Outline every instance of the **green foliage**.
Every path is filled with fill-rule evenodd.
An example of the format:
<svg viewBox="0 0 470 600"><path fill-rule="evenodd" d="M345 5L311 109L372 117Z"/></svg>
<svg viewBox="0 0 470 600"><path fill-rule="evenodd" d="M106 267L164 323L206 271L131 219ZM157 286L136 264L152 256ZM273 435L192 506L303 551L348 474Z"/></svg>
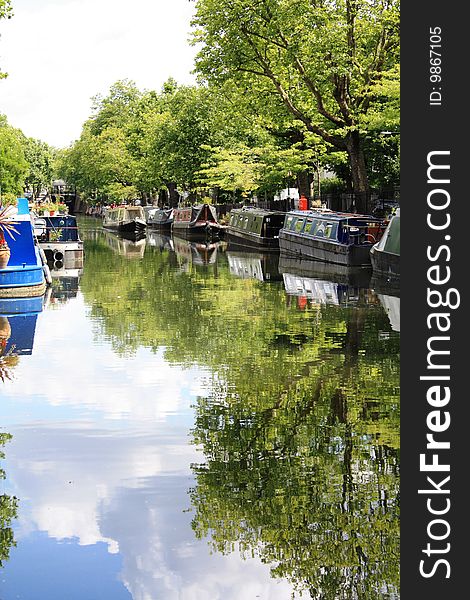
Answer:
<svg viewBox="0 0 470 600"><path fill-rule="evenodd" d="M278 115L281 107L292 120L292 125L316 134L333 147L347 152L351 162L351 172L356 191L363 191L367 185L361 137L369 113L376 112L376 105L389 90L386 85L379 88L384 73L391 72L399 60L399 2L394 0L385 4L380 0L351 2L343 0L325 3L302 0L293 3L282 0L236 0L197 0L194 22L194 42L201 45L197 60L197 68L202 77L215 85L223 85L228 79L252 95L261 95Z"/></svg>
<svg viewBox="0 0 470 600"><path fill-rule="evenodd" d="M21 131L10 126L4 116L0 115L0 186L2 194L13 194L17 195L22 193L25 180L29 169L27 161L25 157L24 142L25 138Z"/></svg>
<svg viewBox="0 0 470 600"><path fill-rule="evenodd" d="M28 164L28 173L25 180L25 185L33 191L33 196L37 197L40 193L42 189L50 187L52 182L55 156L55 151L47 144L39 140L32 138L25 138L24 151L25 159Z"/></svg>
<svg viewBox="0 0 470 600"><path fill-rule="evenodd" d="M13 12L11 4L11 0L0 0L0 20L5 18L10 19L13 14ZM8 75L0 70L0 79L4 78Z"/></svg>
<svg viewBox="0 0 470 600"><path fill-rule="evenodd" d="M81 282L83 294L97 327L96 334L110 340L118 354L132 354L141 346L163 351L166 361L182 366L200 365L212 373L206 380L207 396L198 398L193 440L202 450L201 464L192 465L197 481L190 494L194 511L193 526L198 537L209 537L213 549L225 553L239 551L245 556L257 555L272 568L272 576L287 578L297 589L309 591L312 598L392 598L398 587L399 543L399 344L377 299L365 290L358 290L351 305L310 304L301 312L280 282L264 284L254 279L238 279L230 273L227 257L219 251L217 264L204 266L192 261L184 241L175 245L175 251L148 248L141 262L114 255L102 236L86 243L87 267ZM379 336L379 331L388 331L390 336Z"/></svg>
<svg viewBox="0 0 470 600"><path fill-rule="evenodd" d="M16 545L11 525L12 521L17 517L17 511L18 501L16 497L12 497L6 494L0 494L0 567L2 567L4 563L9 557L10 548ZM9 434L5 433L0 433L0 449L13 437ZM4 479L5 475L4 471L0 468L0 479ZM4 453L0 450L0 459L4 459Z"/></svg>

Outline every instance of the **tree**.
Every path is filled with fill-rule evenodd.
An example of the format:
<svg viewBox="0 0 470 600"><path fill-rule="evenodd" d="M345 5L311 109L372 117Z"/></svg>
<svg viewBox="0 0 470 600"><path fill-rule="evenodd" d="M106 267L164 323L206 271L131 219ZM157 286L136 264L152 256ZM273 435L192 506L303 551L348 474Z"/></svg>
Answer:
<svg viewBox="0 0 470 600"><path fill-rule="evenodd" d="M333 148L347 152L354 190L358 195L369 191L363 136L362 117L372 110L375 102L374 87L384 73L395 65L399 58L399 0L335 0L331 2L304 0L289 3L282 0L198 0L196 4L194 42L202 45L196 60L196 67L202 77L215 84L231 79L254 93L274 94L278 104L282 103L298 127L318 135Z"/></svg>
<svg viewBox="0 0 470 600"><path fill-rule="evenodd" d="M0 0L0 19L4 19L5 18L9 19L13 15L12 11L11 0ZM8 75L0 70L0 79L4 78Z"/></svg>
<svg viewBox="0 0 470 600"><path fill-rule="evenodd" d="M28 172L28 164L25 158L24 147L24 143L25 137L21 131L10 126L4 116L0 114L0 190L2 195L15 197L23 192L24 183Z"/></svg>
<svg viewBox="0 0 470 600"><path fill-rule="evenodd" d="M24 149L25 159L28 163L29 171L25 181L26 187L31 188L34 197L38 196L43 188L50 187L53 175L54 155L54 150L46 143L33 138L25 138Z"/></svg>

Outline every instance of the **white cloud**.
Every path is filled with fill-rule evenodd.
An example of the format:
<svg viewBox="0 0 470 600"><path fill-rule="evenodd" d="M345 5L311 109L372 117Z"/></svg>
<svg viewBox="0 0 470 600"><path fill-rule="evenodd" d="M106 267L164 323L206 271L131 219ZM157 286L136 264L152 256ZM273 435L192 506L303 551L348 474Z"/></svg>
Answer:
<svg viewBox="0 0 470 600"><path fill-rule="evenodd" d="M187 431L178 424L158 426L148 435L130 430L118 435L95 429L74 428L72 424L56 426L43 423L33 427L19 428L13 431L13 439L8 448L6 470L14 473L14 491L21 500L21 528L17 533L16 561L21 557L22 541L30 532L39 530L60 541L73 539L80 545L106 543L110 554L119 552L122 559L120 578L135 600L162 598L169 600L243 600L248 599L281 600L292 597L289 582L271 578L269 565L262 564L259 559L243 560L237 550L228 555L211 554L206 540L196 540L191 526L192 512L187 512L190 505L188 489L195 484L188 468L189 464L201 458L187 442Z"/></svg>
<svg viewBox="0 0 470 600"><path fill-rule="evenodd" d="M140 89L159 89L164 81L171 76L181 83L190 83L195 80L191 73L195 51L189 44L190 21L195 5L185 0L135 0L131 3L121 0L14 0L15 16L0 25L0 66L9 73L9 77L0 83L0 111L6 114L11 124L22 129L26 135L38 138L57 146L65 146L79 137L82 123L90 116L91 97L99 93L104 94L114 82L120 79L134 80Z"/></svg>
<svg viewBox="0 0 470 600"><path fill-rule="evenodd" d="M196 367L186 369L166 363L163 348L154 354L145 348L140 348L133 358L117 356L106 341L94 339L83 298L80 293L77 298L53 310L47 310L40 315L37 321L35 341L33 350L34 360L21 359L14 372L15 381L4 384L4 390L14 406L32 403L36 405L43 403L68 410L79 409L106 419L118 421L126 419L136 423L163 422L172 414L190 413L189 403L192 399L205 393L206 387L204 383L209 377L209 370Z"/></svg>

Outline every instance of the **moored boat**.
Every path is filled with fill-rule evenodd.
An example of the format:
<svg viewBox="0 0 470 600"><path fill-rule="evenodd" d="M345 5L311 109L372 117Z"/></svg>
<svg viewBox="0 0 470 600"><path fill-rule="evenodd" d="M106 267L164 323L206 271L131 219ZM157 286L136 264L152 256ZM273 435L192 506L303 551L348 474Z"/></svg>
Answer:
<svg viewBox="0 0 470 600"><path fill-rule="evenodd" d="M125 205L108 208L105 212L103 219L103 227L109 229L116 231L123 234L136 235L142 234L146 229L147 225L143 208L141 206Z"/></svg>
<svg viewBox="0 0 470 600"><path fill-rule="evenodd" d="M0 298L29 298L42 296L46 288L46 283L44 267L39 248L34 239L32 222L27 198L19 198L17 207L11 214L11 220L14 225L13 237L8 237L8 243L10 254L8 261L0 270Z"/></svg>
<svg viewBox="0 0 470 600"><path fill-rule="evenodd" d="M249 207L245 207L240 209L233 209L230 213L230 218L226 234L227 240L230 245L237 245L253 247L260 249L279 250L279 231L283 226L285 218L285 213L278 211L272 211Z"/></svg>
<svg viewBox="0 0 470 600"><path fill-rule="evenodd" d="M371 260L373 269L375 274L391 279L399 279L400 275L400 209L398 208L395 215L392 216L380 241L371 247Z"/></svg>
<svg viewBox="0 0 470 600"><path fill-rule="evenodd" d="M371 266L370 251L373 245L379 241L385 228L384 221L368 215L335 212L326 210L311 211L300 211L296 210L287 213L284 225L279 234L279 243L281 252L294 256L314 260L349 266Z"/></svg>
<svg viewBox="0 0 470 600"><path fill-rule="evenodd" d="M202 204L190 207L174 209L174 217L172 226L172 230L175 235L189 239L197 240L216 239L222 236L224 231L225 227L218 222L216 208L208 204Z"/></svg>
<svg viewBox="0 0 470 600"><path fill-rule="evenodd" d="M80 238L76 218L75 216L67 215L58 215L54 216L42 216L34 218L34 232L38 241L39 246L44 252L48 262L60 263L60 265L67 265L68 268L82 268L84 252L83 249L83 242Z"/></svg>
<svg viewBox="0 0 470 600"><path fill-rule="evenodd" d="M170 231L173 221L173 208L165 209L154 207L144 207L144 211L147 225L149 228L153 228L163 230Z"/></svg>

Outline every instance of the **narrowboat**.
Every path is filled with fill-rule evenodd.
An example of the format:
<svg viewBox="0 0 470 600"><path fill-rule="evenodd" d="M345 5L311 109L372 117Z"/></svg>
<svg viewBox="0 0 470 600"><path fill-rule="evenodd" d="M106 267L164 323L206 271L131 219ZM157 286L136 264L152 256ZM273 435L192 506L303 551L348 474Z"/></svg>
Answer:
<svg viewBox="0 0 470 600"><path fill-rule="evenodd" d="M10 254L5 266L0 267L0 298L30 298L44 295L46 287L45 265L38 246L35 242L32 220L26 198L19 198L17 204L17 208L12 209L11 216L15 231L13 239L7 232L5 238L9 246Z"/></svg>
<svg viewBox="0 0 470 600"><path fill-rule="evenodd" d="M147 225L147 227L161 230L170 231L173 221L173 209L163 209L155 207L144 207L144 211Z"/></svg>
<svg viewBox="0 0 470 600"><path fill-rule="evenodd" d="M54 216L40 216L34 218L34 232L40 248L44 251L48 263L55 263L59 269L64 265L68 268L82 268L84 255L83 246L83 242L80 238L76 218L75 216L67 215L56 215Z"/></svg>
<svg viewBox="0 0 470 600"><path fill-rule="evenodd" d="M227 227L226 237L230 245L252 246L258 249L279 250L279 232L284 223L286 213L278 211L271 211L255 208L245 207L240 209L233 209L230 213L229 223Z"/></svg>
<svg viewBox="0 0 470 600"><path fill-rule="evenodd" d="M194 206L185 208L175 208L174 211L172 230L175 235L189 239L195 240L216 239L222 236L224 231L225 227L218 222L216 211L215 207L208 204Z"/></svg>
<svg viewBox="0 0 470 600"><path fill-rule="evenodd" d="M103 219L103 227L107 229L113 230L123 234L134 235L138 235L145 232L147 227L144 210L141 206L125 205L108 208L105 212Z"/></svg>
<svg viewBox="0 0 470 600"><path fill-rule="evenodd" d="M370 251L373 245L379 241L385 228L385 224L382 220L366 215L336 212L325 210L317 210L301 211L295 210L286 214L285 223L279 234L280 251L293 256L347 266L370 266L371 262Z"/></svg>
<svg viewBox="0 0 470 600"><path fill-rule="evenodd" d="M282 276L279 272L279 253L267 252L240 252L228 250L226 254L228 260L230 273L237 278L246 279L253 278L263 282L272 282L282 280Z"/></svg>
<svg viewBox="0 0 470 600"><path fill-rule="evenodd" d="M395 215L392 216L382 237L371 249L371 260L374 273L378 275L392 279L399 279L400 275L400 209L398 208Z"/></svg>

